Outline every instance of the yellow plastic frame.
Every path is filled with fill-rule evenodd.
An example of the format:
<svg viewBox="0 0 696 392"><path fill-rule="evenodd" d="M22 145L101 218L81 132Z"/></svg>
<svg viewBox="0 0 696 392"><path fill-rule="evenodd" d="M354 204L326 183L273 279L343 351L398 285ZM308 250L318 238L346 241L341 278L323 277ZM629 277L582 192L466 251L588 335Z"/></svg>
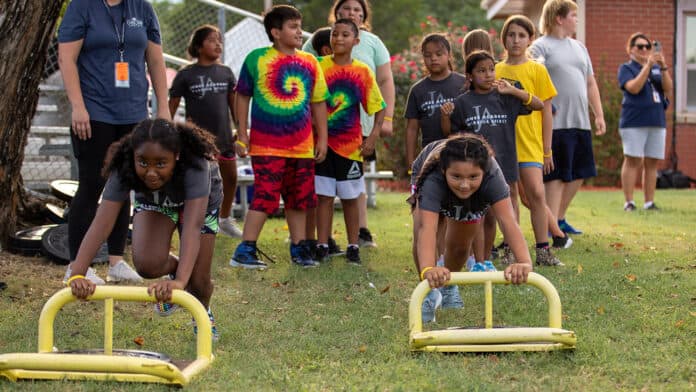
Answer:
<svg viewBox="0 0 696 392"><path fill-rule="evenodd" d="M197 335L197 358L182 369L169 362L156 359L113 355L113 300L136 302L156 302L155 298L148 295L146 287L98 286L89 301L103 300L105 305L104 328L104 354L53 353L54 335L54 320L59 310L67 304L77 301L69 288L62 289L52 296L43 307L39 320L38 341L38 353L13 353L0 355L0 375L14 382L19 379L78 380L91 380L162 383L183 386L189 383L193 377L208 367L213 362L211 325L207 312L199 301L189 293L174 289L171 302L181 306L189 311L199 327Z"/></svg>
<svg viewBox="0 0 696 392"><path fill-rule="evenodd" d="M430 289L427 281L421 281L412 293L409 307L410 347L412 351L445 352L494 352L517 351L546 351L566 349L575 349L577 338L574 332L562 329L562 318L560 298L554 286L544 276L531 272L526 283L541 290L549 303L549 327L497 328L492 328L493 306L492 284L510 284L504 278L503 272L453 272L451 276L450 284L464 285L483 284L485 295L485 328L423 331L421 310L422 304Z"/></svg>

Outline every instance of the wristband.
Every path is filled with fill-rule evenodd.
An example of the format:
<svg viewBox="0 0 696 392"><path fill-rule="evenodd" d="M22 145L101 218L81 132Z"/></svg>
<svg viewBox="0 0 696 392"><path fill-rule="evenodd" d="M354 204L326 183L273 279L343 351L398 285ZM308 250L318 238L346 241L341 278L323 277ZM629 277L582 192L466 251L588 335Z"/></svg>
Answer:
<svg viewBox="0 0 696 392"><path fill-rule="evenodd" d="M661 67L660 69L661 71L665 71L669 69L669 67Z"/></svg>
<svg viewBox="0 0 696 392"><path fill-rule="evenodd" d="M426 267L421 270L420 276L421 280L425 280L424 275L424 273L434 268L435 267L429 266L431 267Z"/></svg>
<svg viewBox="0 0 696 392"><path fill-rule="evenodd" d="M393 120L394 119L390 116L385 116L384 119L384 121L387 121L392 122Z"/></svg>
<svg viewBox="0 0 696 392"><path fill-rule="evenodd" d="M85 279L85 277L86 276L82 275L77 274L79 275L74 275L69 278L66 283L66 286L69 287L70 287L72 281L78 279Z"/></svg>
<svg viewBox="0 0 696 392"><path fill-rule="evenodd" d="M543 156L544 158L548 158L552 157L552 152L551 150L548 154L544 153Z"/></svg>
<svg viewBox="0 0 696 392"><path fill-rule="evenodd" d="M245 143L239 140L236 140L235 143L236 144L246 149L248 148L248 145Z"/></svg>
<svg viewBox="0 0 696 392"><path fill-rule="evenodd" d="M532 93L531 95L531 92L528 92L529 96L528 98L524 104L525 106L529 106L531 103L534 97Z"/></svg>
<svg viewBox="0 0 696 392"><path fill-rule="evenodd" d="M412 175L412 173L413 173L411 169L408 169L407 172L408 175Z"/></svg>

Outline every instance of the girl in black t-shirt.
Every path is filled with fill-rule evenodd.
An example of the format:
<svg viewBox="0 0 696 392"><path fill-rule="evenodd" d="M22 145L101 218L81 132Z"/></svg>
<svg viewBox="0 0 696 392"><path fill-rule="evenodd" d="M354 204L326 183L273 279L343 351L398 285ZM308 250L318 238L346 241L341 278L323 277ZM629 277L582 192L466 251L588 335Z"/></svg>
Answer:
<svg viewBox="0 0 696 392"><path fill-rule="evenodd" d="M524 238L514 216L507 186L500 170L491 153L489 145L479 136L471 134L461 134L441 142L430 151L426 158L418 157L413 169L419 171L415 184L414 195L409 199L414 208L414 256L421 279L427 279L432 289L423 304L423 321L434 321L434 310L441 304L445 307L461 307L461 300L455 286L445 286L450 278L450 271L461 271L469 254L472 241L480 226L481 218L490 208L499 218L504 235L510 239L510 246L518 262L507 267L504 272L505 278L515 284L524 283L532 269L531 260ZM445 215L447 221L444 258L444 266L436 266L437 252L436 244L438 221L441 215Z"/></svg>
<svg viewBox="0 0 696 392"><path fill-rule="evenodd" d="M213 291L210 273L216 233L218 229L217 216L221 197L217 164L207 162L214 161L218 152L211 135L201 129L159 119L141 121L132 132L110 146L103 173L108 178L102 201L82 243L72 268L72 275L66 282L76 297L83 299L94 293L96 285L85 278L84 274L100 246L113 228L118 212L133 189L135 193L132 244L133 261L139 274L146 278L157 278L169 275L171 279L158 281L149 285L148 292L160 302L154 305L156 312L163 316L171 314L177 306L168 303L174 289L187 290L207 308ZM171 239L175 229L179 230L180 256L170 254ZM211 311L207 309L213 326L213 337L218 338Z"/></svg>

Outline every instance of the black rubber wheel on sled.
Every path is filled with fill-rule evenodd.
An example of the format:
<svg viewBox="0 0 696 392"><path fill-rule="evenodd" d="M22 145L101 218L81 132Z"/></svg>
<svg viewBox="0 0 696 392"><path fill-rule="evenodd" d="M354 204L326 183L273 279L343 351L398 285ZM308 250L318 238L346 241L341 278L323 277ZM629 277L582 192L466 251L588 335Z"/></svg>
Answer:
<svg viewBox="0 0 696 392"><path fill-rule="evenodd" d="M59 225L55 225L44 233L41 240L41 245L42 253L57 264L67 265L70 261L70 257L68 241L68 224L61 224ZM92 260L92 264L97 263L104 263L108 262L108 250L106 244L102 244L102 245L94 259Z"/></svg>

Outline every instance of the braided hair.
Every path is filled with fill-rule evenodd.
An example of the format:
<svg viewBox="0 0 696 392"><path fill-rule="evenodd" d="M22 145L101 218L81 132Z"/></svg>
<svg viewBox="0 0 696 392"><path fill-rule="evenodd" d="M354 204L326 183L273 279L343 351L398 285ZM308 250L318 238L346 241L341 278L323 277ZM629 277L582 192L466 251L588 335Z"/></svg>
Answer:
<svg viewBox="0 0 696 392"><path fill-rule="evenodd" d="M481 136L470 133L464 133L453 136L433 149L426 159L416 180L416 189L420 190L425 180L429 174L435 170L439 170L444 174L445 170L455 161L470 162L479 167L485 171L489 168L493 153L491 147Z"/></svg>
<svg viewBox="0 0 696 392"><path fill-rule="evenodd" d="M200 162L195 158L203 158L209 161L215 161L219 152L214 142L214 135L190 123L175 123L162 119L147 119L137 124L132 132L111 145L108 150L102 174L107 179L112 172L118 173L123 185L136 191L143 191L147 188L137 175L135 170L134 151L147 142L155 143L179 156L171 179L177 187L183 186L184 174L189 167L201 169Z"/></svg>

